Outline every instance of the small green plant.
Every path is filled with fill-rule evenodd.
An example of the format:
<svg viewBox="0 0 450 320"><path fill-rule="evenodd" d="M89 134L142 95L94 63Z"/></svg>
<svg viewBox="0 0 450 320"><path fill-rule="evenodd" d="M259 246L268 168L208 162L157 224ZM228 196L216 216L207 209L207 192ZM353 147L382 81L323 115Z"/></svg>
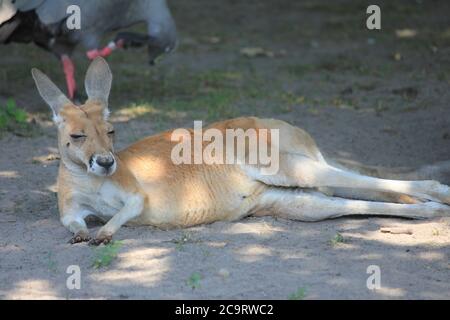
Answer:
<svg viewBox="0 0 450 320"><path fill-rule="evenodd" d="M330 241L331 245L335 246L336 245L340 244L341 243L345 243L345 238L338 232Z"/></svg>
<svg viewBox="0 0 450 320"><path fill-rule="evenodd" d="M303 287L301 287L294 292L290 294L289 293L288 299L291 300L303 300L305 298L306 294L306 289Z"/></svg>
<svg viewBox="0 0 450 320"><path fill-rule="evenodd" d="M213 254L207 249L209 248L203 247L200 248L202 254L205 259L211 256Z"/></svg>
<svg viewBox="0 0 450 320"><path fill-rule="evenodd" d="M175 238L170 241L171 242L175 244L176 244L176 249L181 251L184 250L184 245L190 243L198 243L202 241L200 240L195 238L193 233L191 232L183 232L179 238Z"/></svg>
<svg viewBox="0 0 450 320"><path fill-rule="evenodd" d="M108 244L102 247L100 247L96 248L95 257L94 261L92 265L95 269L99 269L100 268L109 266L111 263L117 256L119 250L122 245L122 241L113 241Z"/></svg>
<svg viewBox="0 0 450 320"><path fill-rule="evenodd" d="M201 284L200 283L202 279L201 273L195 272L193 273L192 273L190 277L186 280L186 284L193 289L200 288Z"/></svg>
<svg viewBox="0 0 450 320"><path fill-rule="evenodd" d="M28 128L27 117L27 113L22 109L18 107L13 99L8 99L5 105L0 105L0 130L10 131L19 135L27 135L26 133Z"/></svg>
<svg viewBox="0 0 450 320"><path fill-rule="evenodd" d="M14 121L18 123L25 123L27 119L27 115L25 111L17 107L16 102L12 99L8 99L5 106L3 106L0 110L1 110L0 117L0 125L4 125L4 121L8 121L9 120Z"/></svg>
<svg viewBox="0 0 450 320"><path fill-rule="evenodd" d="M46 260L48 270L51 272L56 273L57 271L57 263L54 259L54 256L52 252L48 252L45 257L45 262Z"/></svg>

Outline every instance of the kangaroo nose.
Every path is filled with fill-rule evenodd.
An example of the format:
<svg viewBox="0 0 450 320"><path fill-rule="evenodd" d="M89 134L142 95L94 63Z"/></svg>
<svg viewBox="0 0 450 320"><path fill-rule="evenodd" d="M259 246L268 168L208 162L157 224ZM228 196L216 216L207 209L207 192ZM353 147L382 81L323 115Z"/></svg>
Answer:
<svg viewBox="0 0 450 320"><path fill-rule="evenodd" d="M100 166L106 168L104 169L109 169L114 163L114 158L109 156L98 156L96 159L97 164Z"/></svg>

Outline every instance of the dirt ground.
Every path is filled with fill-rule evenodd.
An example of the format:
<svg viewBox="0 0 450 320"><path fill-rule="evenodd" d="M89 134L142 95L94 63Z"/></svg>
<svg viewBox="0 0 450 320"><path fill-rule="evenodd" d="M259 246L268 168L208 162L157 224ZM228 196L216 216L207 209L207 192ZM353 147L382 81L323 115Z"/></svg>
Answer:
<svg viewBox="0 0 450 320"><path fill-rule="evenodd" d="M378 1L382 11L382 31L370 31L365 28L367 2L363 1L303 1L171 0L179 31L180 45L176 52L166 57L155 67L147 66L145 50L114 53L109 60L115 78L110 102L117 135L117 148L122 147L143 136L176 126L193 126L193 120L211 121L241 115L282 118L309 131L327 156L385 167L418 166L450 159L450 26L448 18L449 1ZM249 218L233 223L222 222L181 230L166 231L145 227L124 227L115 234L117 255L85 244L69 245L70 233L59 223L55 189L57 166L56 131L50 120L50 112L38 96L29 72L33 66L42 69L64 88L62 73L55 58L32 45L10 45L0 47L0 104L10 98L27 111L34 124L25 136L12 130L2 133L0 143L0 299L88 298L141 299L202 299L209 298L260 299L450 299L450 217L419 221L373 217L363 219L352 217L314 223L305 223L272 218ZM81 270L81 289L69 290L66 286L68 265L79 265ZM366 285L369 265L380 266L382 288L370 291ZM80 49L75 56L80 84L87 62ZM379 227L401 226L411 230L412 234L380 233ZM261 48L261 55L247 57L240 51L246 48ZM92 223L92 235L99 227L99 223ZM98 258L106 264L96 269ZM412 32L395 33L406 28Z"/></svg>

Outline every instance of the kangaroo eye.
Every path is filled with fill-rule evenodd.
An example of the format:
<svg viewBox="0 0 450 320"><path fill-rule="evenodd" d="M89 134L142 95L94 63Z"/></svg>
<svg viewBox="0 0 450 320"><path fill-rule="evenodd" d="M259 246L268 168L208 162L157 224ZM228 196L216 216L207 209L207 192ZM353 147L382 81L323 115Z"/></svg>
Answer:
<svg viewBox="0 0 450 320"><path fill-rule="evenodd" d="M113 130L110 131L106 134L111 135L112 135L116 132Z"/></svg>
<svg viewBox="0 0 450 320"><path fill-rule="evenodd" d="M77 134L71 134L70 137L75 140L82 139L80 138L85 138L86 136L87 135Z"/></svg>

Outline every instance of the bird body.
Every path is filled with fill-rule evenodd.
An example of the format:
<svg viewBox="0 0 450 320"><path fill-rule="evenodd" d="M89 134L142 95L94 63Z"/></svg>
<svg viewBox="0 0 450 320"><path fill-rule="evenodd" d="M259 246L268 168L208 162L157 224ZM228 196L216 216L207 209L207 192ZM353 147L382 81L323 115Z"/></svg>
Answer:
<svg viewBox="0 0 450 320"><path fill-rule="evenodd" d="M107 56L115 49L119 47L140 46L147 45L151 65L157 57L174 49L176 42L176 27L169 9L165 0L49 0L0 0L0 44L6 44L12 42L32 42L48 51L52 52L61 60L65 74L70 98L74 97L76 89L73 71L75 69L70 57L77 45L81 44L87 51L88 58L93 59L98 56ZM105 34L132 26L139 23L147 23L147 35L142 35L128 32L118 34L115 40L103 49L99 45ZM72 28L68 26L67 20L73 13L69 9L73 6L78 6L80 13L79 28Z"/></svg>

